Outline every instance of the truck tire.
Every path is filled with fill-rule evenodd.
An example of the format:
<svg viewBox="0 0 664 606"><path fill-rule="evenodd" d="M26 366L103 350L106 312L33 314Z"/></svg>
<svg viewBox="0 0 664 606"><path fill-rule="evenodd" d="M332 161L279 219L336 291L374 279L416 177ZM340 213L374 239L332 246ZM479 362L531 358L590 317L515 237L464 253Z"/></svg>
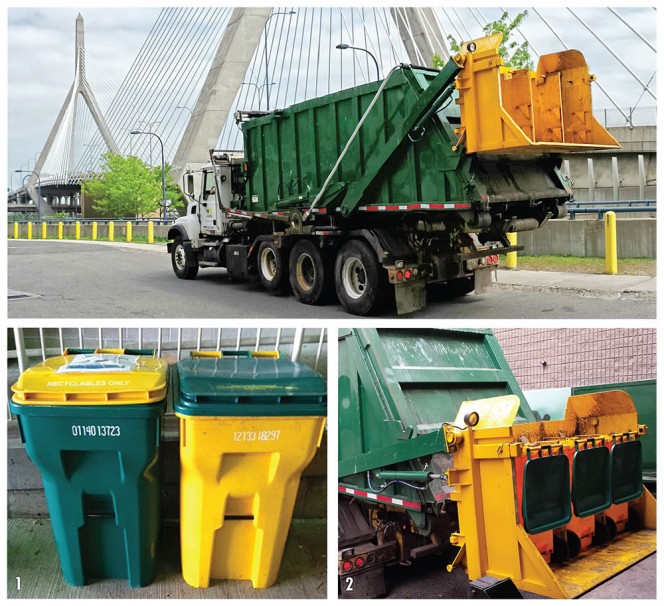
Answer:
<svg viewBox="0 0 664 606"><path fill-rule="evenodd" d="M183 279L191 280L196 278L199 268L197 259L191 250L187 251L181 238L176 238L173 243L171 258L174 272L178 278Z"/></svg>
<svg viewBox="0 0 664 606"><path fill-rule="evenodd" d="M296 297L300 302L311 305L320 305L326 302L330 293L332 281L332 270L331 263L325 254L310 240L302 239L293 246L289 259L290 284Z"/></svg>
<svg viewBox="0 0 664 606"><path fill-rule="evenodd" d="M276 295L282 294L287 290L289 285L288 272L288 259L284 250L279 248L271 241L262 241L259 247L257 255L257 267L260 280L263 287L269 292Z"/></svg>
<svg viewBox="0 0 664 606"><path fill-rule="evenodd" d="M389 283L384 268L379 264L376 254L368 244L360 240L349 240L341 248L337 254L334 273L336 290L339 300L347 312L355 315L366 316L376 312L387 304Z"/></svg>

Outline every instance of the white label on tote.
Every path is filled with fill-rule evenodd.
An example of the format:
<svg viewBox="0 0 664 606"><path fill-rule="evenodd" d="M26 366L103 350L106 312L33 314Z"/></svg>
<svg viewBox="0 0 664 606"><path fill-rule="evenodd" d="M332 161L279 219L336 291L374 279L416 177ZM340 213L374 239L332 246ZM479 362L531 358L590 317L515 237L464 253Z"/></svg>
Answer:
<svg viewBox="0 0 664 606"><path fill-rule="evenodd" d="M72 425L72 435L75 437L120 437L120 427L116 425Z"/></svg>
<svg viewBox="0 0 664 606"><path fill-rule="evenodd" d="M265 430L261 431L233 431L233 438L234 442L262 442L275 441L279 440L280 434L280 430Z"/></svg>

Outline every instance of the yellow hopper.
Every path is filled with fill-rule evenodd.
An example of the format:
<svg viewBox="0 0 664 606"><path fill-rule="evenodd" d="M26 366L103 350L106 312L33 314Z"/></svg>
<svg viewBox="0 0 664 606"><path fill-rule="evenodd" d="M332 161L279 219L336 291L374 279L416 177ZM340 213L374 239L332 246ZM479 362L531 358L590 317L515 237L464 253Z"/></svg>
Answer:
<svg viewBox="0 0 664 606"><path fill-rule="evenodd" d="M582 52L571 50L541 56L536 70L505 68L498 51L503 34L494 34L466 44L457 59L464 66L456 81L459 96L457 100L461 114L461 126L457 131L459 143L464 145L468 153L528 154L561 153L620 148L619 144L592 115L591 83L596 78L590 74Z"/></svg>

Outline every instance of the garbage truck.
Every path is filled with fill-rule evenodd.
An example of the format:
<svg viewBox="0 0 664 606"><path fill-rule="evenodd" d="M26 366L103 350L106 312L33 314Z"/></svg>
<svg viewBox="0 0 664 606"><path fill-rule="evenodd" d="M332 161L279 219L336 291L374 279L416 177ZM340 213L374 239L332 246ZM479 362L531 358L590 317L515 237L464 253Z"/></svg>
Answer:
<svg viewBox="0 0 664 606"><path fill-rule="evenodd" d="M187 212L168 229L168 248L176 276L193 280L201 267L223 267L233 281L257 275L264 289L276 295L291 291L302 304L320 305L337 298L347 312L362 317L395 305L398 314L410 313L426 307L427 285L447 297L488 291L500 255L522 249L510 243L507 234L537 229L549 220L564 217L573 193L570 177L562 171L562 153L619 148L619 144L592 115L591 76L582 53L573 49L540 57L536 70L506 68L498 53L501 33L469 42L440 70L410 65L395 66L383 80L351 88L269 112L237 111L236 120L243 132L243 151L210 150L210 164L183 176L183 189L189 196Z"/></svg>
<svg viewBox="0 0 664 606"><path fill-rule="evenodd" d="M618 390L569 396L563 418L545 421L530 409L491 330L379 329L357 328L339 330L338 423L338 587L341 598L373 598L389 594L389 568L434 555L439 556L441 576L460 568L466 572L470 597L522 597L523 593L565 599L577 597L656 551L656 500L642 482L642 438L647 432L628 393Z"/></svg>

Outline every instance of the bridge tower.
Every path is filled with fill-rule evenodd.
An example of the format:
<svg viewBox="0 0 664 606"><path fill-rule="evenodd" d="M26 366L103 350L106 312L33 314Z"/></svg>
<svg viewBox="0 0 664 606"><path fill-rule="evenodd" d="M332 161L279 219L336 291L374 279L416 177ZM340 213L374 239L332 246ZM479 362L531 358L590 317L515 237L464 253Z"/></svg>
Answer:
<svg viewBox="0 0 664 606"><path fill-rule="evenodd" d="M76 19L75 56L75 73L74 80L49 135L27 184L27 189L31 199L35 199L42 216L52 214L52 209L40 199L36 192L37 176L33 173L40 175L57 135L64 123L65 117L70 115L75 123L76 117L76 108L77 94L82 96L108 149L111 153L118 154L119 150L103 117L99 107L85 75L84 21L79 13ZM73 128L71 136L73 137Z"/></svg>
<svg viewBox="0 0 664 606"><path fill-rule="evenodd" d="M425 65L431 67L433 55L438 54L444 62L449 59L449 53L447 40L441 31L432 8L427 7L419 8L411 7L399 8L391 7L390 11L393 19L398 26L400 35L410 60L414 64L421 64L421 57L425 58Z"/></svg>
<svg viewBox="0 0 664 606"><path fill-rule="evenodd" d="M171 173L176 183L180 183L187 166L197 168L209 161L209 150L217 145L217 141L236 95L240 87L258 44L267 20L272 12L272 8L235 8L227 25L183 136L174 157Z"/></svg>

